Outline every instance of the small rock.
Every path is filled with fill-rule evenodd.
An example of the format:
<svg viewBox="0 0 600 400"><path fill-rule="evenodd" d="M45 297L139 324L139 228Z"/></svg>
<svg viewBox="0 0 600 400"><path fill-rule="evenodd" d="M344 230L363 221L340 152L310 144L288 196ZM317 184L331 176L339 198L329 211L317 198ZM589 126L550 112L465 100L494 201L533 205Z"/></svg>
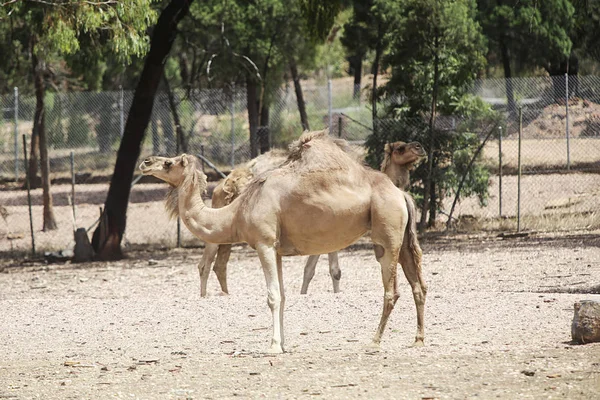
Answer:
<svg viewBox="0 0 600 400"><path fill-rule="evenodd" d="M535 371L528 370L524 370L522 371L521 372L521 373L527 376L531 376L530 377L535 375Z"/></svg>
<svg viewBox="0 0 600 400"><path fill-rule="evenodd" d="M600 342L600 302L588 300L577 302L574 305L574 315L571 328L572 337L573 341L582 344L593 342Z"/></svg>
<svg viewBox="0 0 600 400"><path fill-rule="evenodd" d="M153 259L149 259L148 261L148 265L153 266L153 265L157 265L158 263L159 262Z"/></svg>

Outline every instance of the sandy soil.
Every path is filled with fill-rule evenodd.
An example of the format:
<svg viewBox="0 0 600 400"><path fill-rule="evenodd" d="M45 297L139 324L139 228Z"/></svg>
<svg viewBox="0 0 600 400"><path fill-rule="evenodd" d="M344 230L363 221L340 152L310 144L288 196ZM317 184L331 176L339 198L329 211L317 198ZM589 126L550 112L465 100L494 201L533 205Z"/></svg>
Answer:
<svg viewBox="0 0 600 400"><path fill-rule="evenodd" d="M299 295L304 257L284 259L284 278L287 294L285 332L288 352L275 358L261 353L269 345L271 317L267 307L264 280L256 257L248 247L235 247L230 266L230 296L219 296L215 276L209 281L210 298L200 299L196 266L202 249L137 252L123 262L76 265L3 265L0 281L0 398L88 399L117 398L170 399L227 398L394 398L398 399L471 398L551 398L596 399L600 391L600 344L571 345L570 328L575 300L600 298L597 294L572 294L567 291L589 292L600 283L600 232L579 235L541 236L507 240L487 236L426 238L423 242L425 276L429 286L426 314L426 347L410 348L416 328L414 307L407 282L401 279L401 296L384 336L380 354L365 352L380 317L382 297L379 269L367 244L341 252L342 293L333 295L324 257L307 295Z"/></svg>

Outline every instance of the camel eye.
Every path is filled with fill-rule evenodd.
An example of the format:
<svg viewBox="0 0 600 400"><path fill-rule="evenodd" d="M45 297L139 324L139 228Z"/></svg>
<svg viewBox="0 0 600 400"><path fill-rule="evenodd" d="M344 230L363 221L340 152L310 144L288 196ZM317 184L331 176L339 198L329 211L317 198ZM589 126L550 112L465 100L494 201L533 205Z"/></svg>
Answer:
<svg viewBox="0 0 600 400"><path fill-rule="evenodd" d="M405 152L405 147L403 146L396 149L396 151L397 153L402 154Z"/></svg>
<svg viewBox="0 0 600 400"><path fill-rule="evenodd" d="M168 160L164 162L165 167L169 167L173 164L171 160Z"/></svg>

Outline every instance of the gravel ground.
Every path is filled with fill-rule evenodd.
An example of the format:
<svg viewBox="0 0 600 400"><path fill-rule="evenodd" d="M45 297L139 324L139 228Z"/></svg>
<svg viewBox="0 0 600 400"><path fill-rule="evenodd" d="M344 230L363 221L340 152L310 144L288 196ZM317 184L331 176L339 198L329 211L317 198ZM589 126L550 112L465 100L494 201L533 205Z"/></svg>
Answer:
<svg viewBox="0 0 600 400"><path fill-rule="evenodd" d="M575 300L600 298L598 294L573 294L568 291L588 292L600 283L600 233L563 236L540 236L507 240L486 236L428 238L423 242L425 275L429 288L426 310L426 345L422 348L411 348L416 326L414 306L408 284L401 279L401 296L389 322L379 354L366 352L381 313L382 295L379 268L368 245L362 243L341 253L342 293L333 295L326 265L326 257L322 257L308 295L299 295L305 257L284 258L284 277L287 295L285 329L287 352L275 357L260 353L269 346L271 317L267 307L264 279L256 256L248 247L235 246L230 265L230 296L220 296L214 275L209 282L210 298L200 299L196 266L201 256L202 249L136 252L123 262L53 265L0 266L0 398L87 399L118 398L164 399L233 398L355 398L438 399L449 398L553 398L588 399L600 397L600 344L571 345L570 328Z"/></svg>

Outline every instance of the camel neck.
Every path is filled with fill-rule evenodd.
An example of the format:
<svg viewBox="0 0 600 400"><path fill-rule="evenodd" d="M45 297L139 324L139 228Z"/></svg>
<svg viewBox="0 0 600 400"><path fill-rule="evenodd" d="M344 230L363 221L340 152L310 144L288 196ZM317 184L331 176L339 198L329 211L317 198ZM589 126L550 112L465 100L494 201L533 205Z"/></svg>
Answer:
<svg viewBox="0 0 600 400"><path fill-rule="evenodd" d="M406 190L408 188L410 181L410 172L406 165L400 165L392 163L389 163L383 171L390 179L396 186L402 190Z"/></svg>
<svg viewBox="0 0 600 400"><path fill-rule="evenodd" d="M233 220L235 213L233 208L229 206L217 209L213 209L205 205L201 195L206 190L206 182L203 176L196 172L186 178L179 188L179 197L178 201L179 213L185 225L194 235L207 242L218 244L236 243L238 241L233 233Z"/></svg>

